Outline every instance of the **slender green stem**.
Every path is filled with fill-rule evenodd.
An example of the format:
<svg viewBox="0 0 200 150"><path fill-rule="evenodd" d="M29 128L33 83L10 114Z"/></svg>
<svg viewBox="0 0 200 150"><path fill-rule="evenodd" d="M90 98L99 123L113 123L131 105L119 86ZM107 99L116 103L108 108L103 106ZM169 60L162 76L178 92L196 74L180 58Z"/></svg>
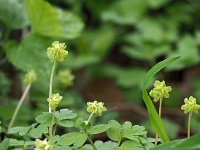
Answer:
<svg viewBox="0 0 200 150"><path fill-rule="evenodd" d="M161 119L162 107L162 100L158 101L160 102L159 105L159 116ZM155 145L159 144L158 143L158 134L156 133L155 141Z"/></svg>
<svg viewBox="0 0 200 150"><path fill-rule="evenodd" d="M53 79L56 65L56 61L54 61L51 73L50 81L49 88L49 99L51 97L52 93ZM51 113L51 107L49 107L49 113Z"/></svg>
<svg viewBox="0 0 200 150"><path fill-rule="evenodd" d="M94 113L91 113L91 114L89 117L87 121L89 125L90 122L92 117L93 117Z"/></svg>
<svg viewBox="0 0 200 150"><path fill-rule="evenodd" d="M58 127L57 122L54 127L53 136L56 134L57 127L57 125Z"/></svg>
<svg viewBox="0 0 200 150"><path fill-rule="evenodd" d="M98 150L97 149L92 140L89 136L88 134L88 140L91 144L94 150Z"/></svg>
<svg viewBox="0 0 200 150"><path fill-rule="evenodd" d="M191 122L192 112L189 113L188 124L188 130L187 134L188 138L190 138L190 134Z"/></svg>
<svg viewBox="0 0 200 150"><path fill-rule="evenodd" d="M51 126L49 128L49 140L52 145L53 130L54 123L55 115L55 110L53 110L52 116L53 114L52 119Z"/></svg>
<svg viewBox="0 0 200 150"><path fill-rule="evenodd" d="M15 110L11 120L9 124L8 129L10 129L13 125L17 116L18 113L21 107L21 106L23 103L30 89L31 85L32 84L28 84L25 89L19 102L18 103L18 104Z"/></svg>

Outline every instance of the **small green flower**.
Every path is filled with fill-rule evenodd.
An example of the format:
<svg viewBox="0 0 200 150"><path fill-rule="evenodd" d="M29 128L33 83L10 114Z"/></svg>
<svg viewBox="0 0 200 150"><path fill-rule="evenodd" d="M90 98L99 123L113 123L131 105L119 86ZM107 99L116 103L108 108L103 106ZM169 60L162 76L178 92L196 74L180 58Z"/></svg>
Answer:
<svg viewBox="0 0 200 150"><path fill-rule="evenodd" d="M68 87L72 85L73 85L74 75L72 74L70 70L63 70L59 72L57 78L58 82L64 87Z"/></svg>
<svg viewBox="0 0 200 150"><path fill-rule="evenodd" d="M173 91L172 90L171 86L166 86L165 81L159 82L161 81L156 80L154 84L154 88L149 92L151 93L149 93L151 97L153 97L154 102L156 102L160 100L163 100L163 98L169 98L169 92Z"/></svg>
<svg viewBox="0 0 200 150"><path fill-rule="evenodd" d="M98 114L100 116L103 114L101 113L108 110L106 109L108 108L104 107L104 103L95 101L93 102L88 102L87 105L87 111L90 113Z"/></svg>
<svg viewBox="0 0 200 150"><path fill-rule="evenodd" d="M184 110L185 113L193 113L193 112L197 113L200 108L200 104L199 106L196 102L196 98L195 98L191 96L188 98L190 99L186 98L184 100L185 104L183 105L182 105L181 109Z"/></svg>
<svg viewBox="0 0 200 150"><path fill-rule="evenodd" d="M35 71L34 70L30 70L32 71L27 72L24 77L24 80L23 80L25 84L31 84L37 80L37 75Z"/></svg>
<svg viewBox="0 0 200 150"><path fill-rule="evenodd" d="M51 97L46 100L49 102L49 107L53 110L55 110L56 106L57 108L60 103L63 97L58 94L60 93L55 93L57 94L53 94L50 96Z"/></svg>
<svg viewBox="0 0 200 150"><path fill-rule="evenodd" d="M64 49L67 47L66 46L65 43L59 43L58 41L54 41L52 44L52 47L47 48L47 55L50 60L54 61L63 62L65 57L68 55L68 51Z"/></svg>
<svg viewBox="0 0 200 150"><path fill-rule="evenodd" d="M48 144L50 143L47 142L47 139L43 140L44 141L37 139L35 141L35 146L36 146L34 150L52 150L52 146Z"/></svg>

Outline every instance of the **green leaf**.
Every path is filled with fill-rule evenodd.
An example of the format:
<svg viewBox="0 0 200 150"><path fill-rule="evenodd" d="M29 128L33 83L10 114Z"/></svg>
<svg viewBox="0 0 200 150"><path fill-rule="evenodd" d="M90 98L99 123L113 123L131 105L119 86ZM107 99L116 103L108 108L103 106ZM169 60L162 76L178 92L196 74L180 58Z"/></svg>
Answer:
<svg viewBox="0 0 200 150"><path fill-rule="evenodd" d="M37 128L40 132L44 133L48 133L48 126L43 124L40 124Z"/></svg>
<svg viewBox="0 0 200 150"><path fill-rule="evenodd" d="M106 131L107 135L111 140L116 141L118 142L121 138L121 132L122 128L120 124L116 121L114 120L112 120L108 122L108 124L111 125L110 129Z"/></svg>
<svg viewBox="0 0 200 150"><path fill-rule="evenodd" d="M20 136L23 136L27 134L31 127L12 127L14 128L10 128L8 131L9 134L14 134L18 133Z"/></svg>
<svg viewBox="0 0 200 150"><path fill-rule="evenodd" d="M38 116L35 118L37 122L43 124L47 126L50 126L52 121L52 114L45 112L43 112L43 114Z"/></svg>
<svg viewBox="0 0 200 150"><path fill-rule="evenodd" d="M148 95L147 91L146 90L146 86L147 88L148 84L152 77L162 69L179 58L180 57L174 57L165 60L161 62L160 62L151 68L147 73L143 81L143 98L145 103L148 110L149 115L152 128L153 128L162 140L162 142L168 142L169 140L169 139L163 126L163 124L161 118L159 117L157 112L153 104L151 99Z"/></svg>
<svg viewBox="0 0 200 150"><path fill-rule="evenodd" d="M61 109L60 111L56 111L55 114L55 116L59 121L69 119L73 119L78 115L76 114L71 111L67 109Z"/></svg>
<svg viewBox="0 0 200 150"><path fill-rule="evenodd" d="M58 140L58 144L61 145L72 145L73 144L80 133L78 132L72 132L67 134L60 136L62 137Z"/></svg>
<svg viewBox="0 0 200 150"><path fill-rule="evenodd" d="M88 134L97 134L102 133L108 130L111 126L112 125L106 124L100 124L98 125L97 125L90 127L87 131Z"/></svg>
<svg viewBox="0 0 200 150"><path fill-rule="evenodd" d="M3 150L8 150L10 142L9 143L9 139L4 139L0 144L0 149Z"/></svg>
<svg viewBox="0 0 200 150"><path fill-rule="evenodd" d="M13 139L9 139L10 145L11 146L23 146L25 142L21 140Z"/></svg>
<svg viewBox="0 0 200 150"><path fill-rule="evenodd" d="M159 145L156 147L151 150L167 150L171 149L178 150L195 150L200 149L200 143L199 138L200 140L200 134L197 134L193 136L192 137L187 139L177 140L166 143Z"/></svg>
<svg viewBox="0 0 200 150"><path fill-rule="evenodd" d="M66 120L62 120L57 122L60 126L65 127L73 127L74 123L73 121Z"/></svg>
<svg viewBox="0 0 200 150"><path fill-rule="evenodd" d="M26 11L22 0L0 0L0 19L8 28L13 29L19 29L24 27L28 25L29 23Z"/></svg>
<svg viewBox="0 0 200 150"><path fill-rule="evenodd" d="M70 12L64 11L60 9L56 8L51 5L46 1L42 0L25 0L25 2L32 29L32 32L36 33L40 35L56 38L61 38L72 39L77 37L80 33L83 28L83 24L81 20L74 14Z"/></svg>
<svg viewBox="0 0 200 150"><path fill-rule="evenodd" d="M75 148L78 148L82 146L86 141L88 137L86 133L82 132L81 131L75 140L73 146L74 144Z"/></svg>
<svg viewBox="0 0 200 150"><path fill-rule="evenodd" d="M123 142L119 148L119 150L134 150L132 149L137 150L144 150L140 147L142 146L138 143L137 142L128 140L128 141Z"/></svg>
<svg viewBox="0 0 200 150"><path fill-rule="evenodd" d="M32 128L29 132L30 136L34 138L40 138L42 136L42 132L38 129L36 128Z"/></svg>

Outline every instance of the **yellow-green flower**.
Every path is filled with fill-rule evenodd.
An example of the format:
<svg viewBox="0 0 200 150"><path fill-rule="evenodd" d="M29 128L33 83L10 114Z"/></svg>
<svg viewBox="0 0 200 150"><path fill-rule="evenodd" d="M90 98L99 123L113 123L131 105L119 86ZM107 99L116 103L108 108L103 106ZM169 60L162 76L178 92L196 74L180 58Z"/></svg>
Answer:
<svg viewBox="0 0 200 150"><path fill-rule="evenodd" d="M93 102L88 102L87 105L87 111L90 113L98 114L100 116L103 114L101 113L108 110L106 109L108 108L104 107L104 103L95 101Z"/></svg>
<svg viewBox="0 0 200 150"><path fill-rule="evenodd" d="M73 84L74 76L71 72L70 70L63 70L59 72L57 78L57 79L59 83L60 84L62 85L60 86L67 87L68 87L72 85Z"/></svg>
<svg viewBox="0 0 200 150"><path fill-rule="evenodd" d="M30 84L36 81L37 79L37 75L35 71L34 70L30 70L32 71L27 72L24 77L24 80L23 80L25 84Z"/></svg>
<svg viewBox="0 0 200 150"><path fill-rule="evenodd" d="M154 84L154 88L149 92L151 93L149 93L152 98L153 98L154 102L156 102L160 100L163 100L163 98L169 98L169 92L173 91L172 90L171 86L166 86L165 81L161 81L163 82L156 80Z"/></svg>
<svg viewBox="0 0 200 150"><path fill-rule="evenodd" d="M52 146L48 144L50 143L47 142L47 139L43 140L44 141L37 139L35 141L35 146L36 146L34 150L52 150Z"/></svg>
<svg viewBox="0 0 200 150"><path fill-rule="evenodd" d="M65 60L63 59L68 55L68 51L64 49L66 48L66 47L65 43L59 43L58 41L54 41L52 44L52 47L47 48L47 55L50 60L55 61L61 62Z"/></svg>
<svg viewBox="0 0 200 150"><path fill-rule="evenodd" d="M55 93L57 94L53 94L50 96L51 97L46 100L49 102L49 107L53 110L55 110L56 106L57 108L60 103L63 97L58 94L60 93Z"/></svg>
<svg viewBox="0 0 200 150"><path fill-rule="evenodd" d="M185 104L183 105L182 105L181 109L184 110L185 113L194 113L192 112L197 113L200 108L200 104L199 106L196 102L197 101L196 98L195 98L191 96L188 98L190 99L186 98L184 100Z"/></svg>

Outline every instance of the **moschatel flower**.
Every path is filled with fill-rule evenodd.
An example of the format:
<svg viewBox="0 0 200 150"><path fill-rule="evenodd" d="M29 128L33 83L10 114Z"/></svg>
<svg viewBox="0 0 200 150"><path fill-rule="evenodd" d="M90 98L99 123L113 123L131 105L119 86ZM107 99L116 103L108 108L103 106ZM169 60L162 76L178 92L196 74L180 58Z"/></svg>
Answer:
<svg viewBox="0 0 200 150"><path fill-rule="evenodd" d="M90 113L98 114L100 116L103 114L101 113L108 110L106 109L108 108L104 107L104 103L95 101L93 102L88 102L87 105L87 111Z"/></svg>
<svg viewBox="0 0 200 150"><path fill-rule="evenodd" d="M68 51L64 49L66 48L66 47L65 43L59 43L58 41L54 41L52 44L52 47L47 48L47 55L50 60L55 61L61 62L65 60L63 59L68 55Z"/></svg>
<svg viewBox="0 0 200 150"><path fill-rule="evenodd" d="M183 105L182 105L181 109L184 110L185 113L193 113L193 112L197 113L200 108L200 104L199 106L196 102L196 98L195 98L191 96L188 98L190 99L186 98L184 100L185 104Z"/></svg>
<svg viewBox="0 0 200 150"><path fill-rule="evenodd" d="M149 93L152 98L153 98L154 102L156 102L160 100L163 100L163 98L169 98L169 92L173 91L172 90L171 86L166 86L165 81L161 81L163 82L156 80L154 84L154 88L149 92L151 93Z"/></svg>
<svg viewBox="0 0 200 150"><path fill-rule="evenodd" d="M37 79L37 75L35 71L34 70L30 70L32 71L27 72L24 77L24 80L23 80L25 84L30 84L36 81Z"/></svg>
<svg viewBox="0 0 200 150"><path fill-rule="evenodd" d="M58 82L64 87L67 87L72 85L73 84L74 76L71 72L70 70L63 70L59 72L57 78Z"/></svg>
<svg viewBox="0 0 200 150"><path fill-rule="evenodd" d="M63 97L58 94L60 93L55 93L57 94L53 94L50 96L51 97L46 100L49 102L49 107L53 110L55 110L56 106L57 108L60 103Z"/></svg>
<svg viewBox="0 0 200 150"><path fill-rule="evenodd" d="M36 146L34 150L52 150L51 144L50 146L49 143L48 144L47 139L42 140L44 141L37 139L35 141L35 146Z"/></svg>

